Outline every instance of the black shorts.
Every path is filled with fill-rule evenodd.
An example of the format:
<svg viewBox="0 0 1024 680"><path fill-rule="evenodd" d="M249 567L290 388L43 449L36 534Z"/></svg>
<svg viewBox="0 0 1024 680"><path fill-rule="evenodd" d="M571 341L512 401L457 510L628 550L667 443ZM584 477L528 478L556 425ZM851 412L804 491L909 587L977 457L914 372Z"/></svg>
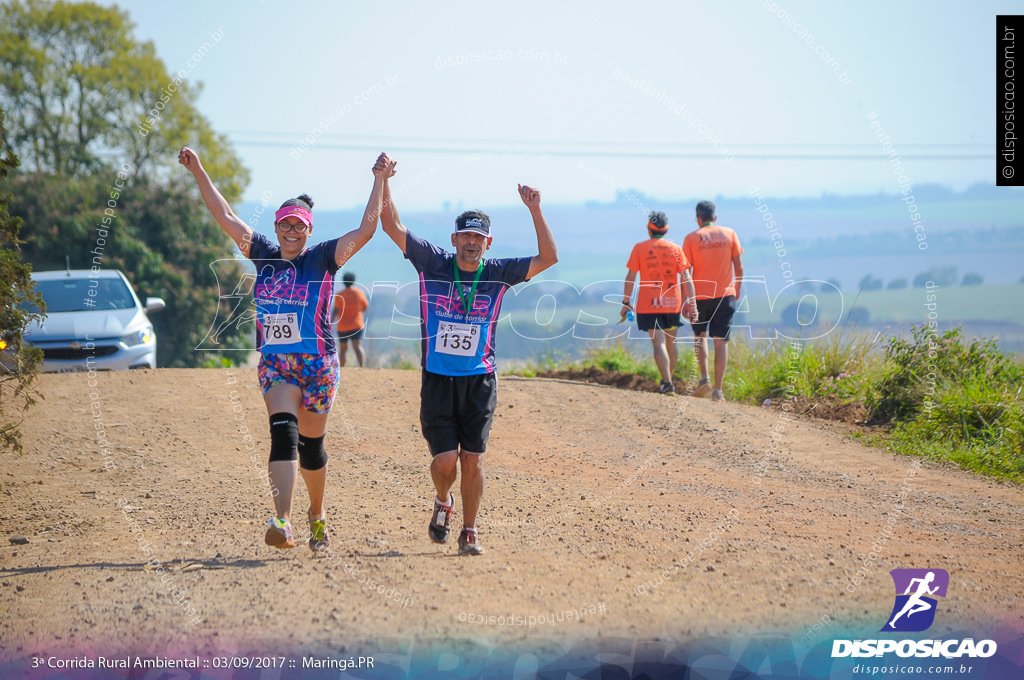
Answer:
<svg viewBox="0 0 1024 680"><path fill-rule="evenodd" d="M639 330L646 332L656 328L665 329L670 329L678 327L683 323L680 313L666 314L668 313L637 313L635 316Z"/></svg>
<svg viewBox="0 0 1024 680"><path fill-rule="evenodd" d="M698 323L690 324L696 336L709 331L710 337L728 340L731 330L732 321L735 310L735 297L730 295L721 298L703 299L697 299L696 304L698 315Z"/></svg>
<svg viewBox="0 0 1024 680"><path fill-rule="evenodd" d="M464 376L450 376L437 374L422 370L420 425L432 456L461 449L472 453L484 453L496 408L497 380L495 373Z"/></svg>
<svg viewBox="0 0 1024 680"><path fill-rule="evenodd" d="M338 331L338 342L346 342L350 339L355 340L362 340L365 328L365 326L355 330L342 332Z"/></svg>

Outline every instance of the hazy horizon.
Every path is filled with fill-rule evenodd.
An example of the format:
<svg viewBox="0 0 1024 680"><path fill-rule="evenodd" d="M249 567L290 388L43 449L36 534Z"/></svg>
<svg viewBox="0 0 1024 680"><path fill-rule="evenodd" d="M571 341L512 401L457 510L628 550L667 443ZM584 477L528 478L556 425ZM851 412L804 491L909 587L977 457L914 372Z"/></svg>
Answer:
<svg viewBox="0 0 1024 680"><path fill-rule="evenodd" d="M815 196L825 192L869 193L900 188L889 150L915 185L937 182L959 189L995 180L994 15L1012 13L1010 2L998 1L944 7L942 13L923 2L835 5L797 0L719 4L658 1L626 8L613 2L519 3L514 10L462 1L439 6L402 2L386 7L371 4L183 1L172 5L127 3L137 39L151 42L170 73L183 73L190 84L204 83L197 107L230 140L253 176L244 198L251 201L268 191L280 196L310 193L324 210L361 204L371 188L370 166L380 150L398 159L399 183L422 177L403 189L402 206L414 210L449 204L514 205L516 182L538 186L550 204L611 200L621 188L642 186L645 194L662 202L683 195L737 195L758 184L766 195ZM586 16L586 30L565 30Z"/></svg>

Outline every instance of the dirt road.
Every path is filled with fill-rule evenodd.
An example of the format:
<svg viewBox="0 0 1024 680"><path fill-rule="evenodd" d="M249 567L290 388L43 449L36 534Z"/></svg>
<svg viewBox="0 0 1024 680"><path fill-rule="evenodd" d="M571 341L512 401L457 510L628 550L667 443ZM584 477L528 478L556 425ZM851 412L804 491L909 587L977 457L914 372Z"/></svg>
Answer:
<svg viewBox="0 0 1024 680"><path fill-rule="evenodd" d="M489 641L507 646L536 640L567 641L617 636L674 639L703 635L785 631L810 641L842 631L878 631L893 604L890 568L944 567L952 580L932 634L969 629L976 638L995 624L1024 627L1021 593L1024 490L864 447L819 421L780 419L780 412L551 380L503 378L486 466L488 483L478 527L486 555L467 559L426 539L431 497L426 450L418 426L419 372L345 369L326 444L330 454L328 505L335 546L331 557L313 560L304 547L283 553L262 545L263 526L271 507L262 473L269 444L265 412L253 369L169 370L97 375L47 375L39 383L44 398L25 422L25 456L3 455L0 513L0 632L5 650L133 648L201 652L262 647L334 651L389 636ZM302 518L308 505L300 481L295 514Z"/></svg>

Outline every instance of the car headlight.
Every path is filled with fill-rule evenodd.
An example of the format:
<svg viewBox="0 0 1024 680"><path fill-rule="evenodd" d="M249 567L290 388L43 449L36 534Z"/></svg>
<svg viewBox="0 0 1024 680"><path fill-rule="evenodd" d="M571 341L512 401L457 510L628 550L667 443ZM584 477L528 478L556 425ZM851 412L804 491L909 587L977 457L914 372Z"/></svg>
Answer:
<svg viewBox="0 0 1024 680"><path fill-rule="evenodd" d="M150 342L153 338L153 328L148 326L140 330L121 337L121 342L129 347Z"/></svg>

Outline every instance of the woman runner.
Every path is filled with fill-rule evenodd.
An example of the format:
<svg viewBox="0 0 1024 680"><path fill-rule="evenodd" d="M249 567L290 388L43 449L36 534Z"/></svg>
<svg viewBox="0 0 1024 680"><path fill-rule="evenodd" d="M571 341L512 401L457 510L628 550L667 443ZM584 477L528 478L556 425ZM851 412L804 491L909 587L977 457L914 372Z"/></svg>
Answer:
<svg viewBox="0 0 1024 680"><path fill-rule="evenodd" d="M327 551L331 545L323 506L328 458L322 443L340 372L330 317L334 277L339 268L373 236L380 216L383 181L389 160L382 153L373 169L374 185L360 227L341 237L306 247L313 230L312 200L307 194L284 202L275 215L276 244L254 231L237 216L213 184L193 149L182 147L178 162L193 174L205 202L217 223L257 268L254 296L257 310L257 346L261 351L258 373L270 421L271 446L268 469L276 513L267 523L265 543L280 549L296 547L291 522L291 507L299 470L309 492L309 545L313 553Z"/></svg>

